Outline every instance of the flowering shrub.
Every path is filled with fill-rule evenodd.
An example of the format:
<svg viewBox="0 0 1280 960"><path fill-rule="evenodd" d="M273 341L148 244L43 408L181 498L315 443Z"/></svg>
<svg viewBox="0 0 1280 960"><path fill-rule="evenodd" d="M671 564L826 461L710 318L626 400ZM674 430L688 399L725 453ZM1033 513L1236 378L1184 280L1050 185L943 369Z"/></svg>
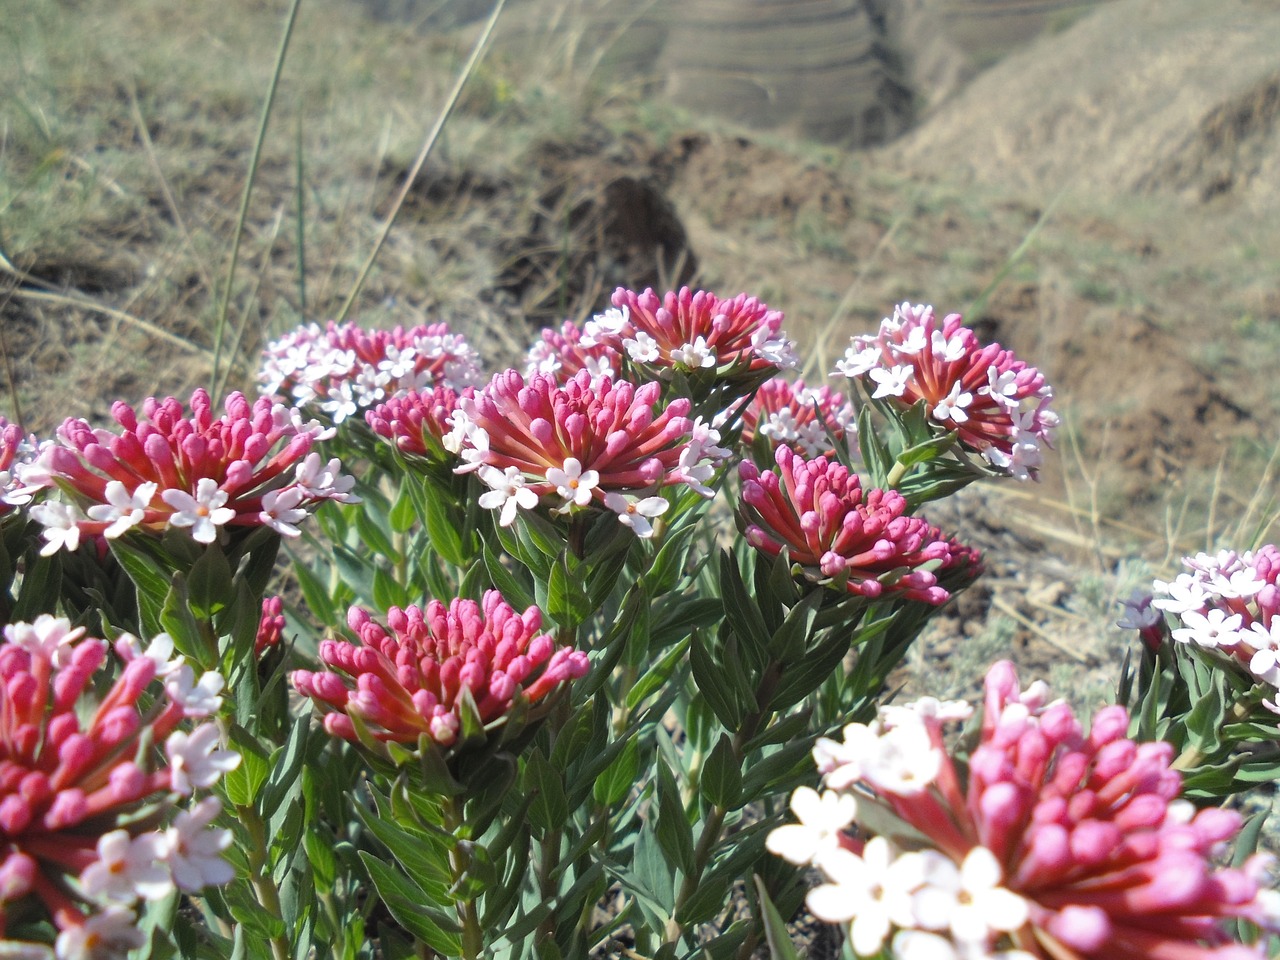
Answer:
<svg viewBox="0 0 1280 960"><path fill-rule="evenodd" d="M84 420L68 419L58 429L56 442L43 451L37 464L45 486L61 488L68 500L40 503L30 514L44 526L45 553L78 548L82 534L116 539L129 530L185 529L197 543L213 544L222 528L266 526L285 536L298 536L298 524L316 504L330 499L350 503L353 480L343 475L337 459L326 462L311 447L328 433L316 422L304 424L296 410L261 399L252 405L238 392L227 397L224 416L214 420L209 394L199 389L192 395L190 419L177 399L144 401L142 419L131 406L118 401L111 413L122 430L118 435L95 429Z"/></svg>
<svg viewBox="0 0 1280 960"><path fill-rule="evenodd" d="M1266 952L1231 945L1226 921L1240 918L1274 931L1280 923L1280 904L1264 888L1267 858L1255 857L1237 869L1216 866L1215 853L1242 828L1239 813L1223 809L1197 810L1179 797L1181 783L1168 742L1138 743L1124 736L1130 718L1122 707L1103 708L1087 733L1064 701L1049 702L1042 682L1021 690L1011 664L999 663L988 673L980 740L962 769L944 747L943 724L968 719L969 705L928 699L903 707L883 707L874 723L847 725L842 741L819 740L813 752L829 791L820 797L807 787L797 791L791 806L802 822L772 832L769 849L795 863L816 865L826 880L809 894L809 908L824 920L847 924L858 956L874 956L887 939L900 956L1011 956L1055 958L1262 957ZM873 839L847 833L864 811L875 827Z"/></svg>
<svg viewBox="0 0 1280 960"><path fill-rule="evenodd" d="M802 906L841 927L854 954L914 960L1256 957L1276 925L1276 895L1255 848L1259 825L1217 804L1280 774L1274 629L1280 554L1274 548L1191 559L1187 573L1132 602L1126 620L1143 638L1110 706L1085 730L1071 709L997 664L974 745L944 732L972 714L962 703L883 704L903 658L932 616L983 572L979 554L925 521L926 506L983 477L1035 477L1055 421L1042 374L927 308L904 305L840 365L864 387L857 399L772 379L795 360L779 314L748 295L618 290L604 313L542 333L525 362L475 389L474 353L442 325L387 332L311 325L269 346L262 380L326 417L327 427L272 399L229 395L218 418L210 396L114 405L115 432L69 419L45 447L0 423L0 768L0 957L121 960L136 946L183 957L573 957L627 955L706 960L790 954L786 920ZM775 853L822 876L815 888ZM735 511L741 536L719 521Z"/></svg>
<svg viewBox="0 0 1280 960"><path fill-rule="evenodd" d="M221 705L222 677L207 673L197 682L181 656L171 661L172 643L161 634L143 654L131 636L122 636L115 647L126 665L100 699L88 694L105 672L108 644L45 614L33 623L8 624L0 650L0 937L17 937L43 919L57 928L56 951L60 958L105 956L93 944L105 940L125 949L143 945L133 911L138 901L163 899L176 889L189 893L228 882L235 873L221 855L231 842L230 832L209 826L220 810L219 798L210 795L187 809L187 799L197 790L207 790L240 762L237 754L220 748L217 727L205 722L189 732L179 728L188 718L206 718Z"/></svg>

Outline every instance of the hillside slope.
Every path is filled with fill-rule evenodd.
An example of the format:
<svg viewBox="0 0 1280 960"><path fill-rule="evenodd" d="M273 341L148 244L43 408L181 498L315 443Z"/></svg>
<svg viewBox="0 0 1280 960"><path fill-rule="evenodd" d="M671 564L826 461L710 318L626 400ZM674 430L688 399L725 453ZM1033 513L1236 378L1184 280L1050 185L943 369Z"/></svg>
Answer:
<svg viewBox="0 0 1280 960"><path fill-rule="evenodd" d="M1195 203L1229 195L1260 214L1280 207L1280 4L1258 0L1216 4L1195 0L1124 0L1103 7L1058 35L1044 36L990 69L890 150L891 158L913 169L1048 194L1064 188L1099 198L1119 194L1173 194Z"/></svg>

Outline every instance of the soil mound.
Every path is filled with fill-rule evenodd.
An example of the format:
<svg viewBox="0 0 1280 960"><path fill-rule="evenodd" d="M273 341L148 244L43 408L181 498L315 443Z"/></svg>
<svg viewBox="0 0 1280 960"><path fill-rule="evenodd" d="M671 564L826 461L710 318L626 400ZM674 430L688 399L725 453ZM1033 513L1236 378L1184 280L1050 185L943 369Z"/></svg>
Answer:
<svg viewBox="0 0 1280 960"><path fill-rule="evenodd" d="M1263 208L1280 204L1280 127L1280 77L1274 53L1280 43L1280 9L1273 3L1205 4L1196 0L1121 0L1104 6L1060 34L1043 36L986 72L891 150L898 160L924 172L963 173L980 182L1005 184L1045 194L1064 188L1110 197L1118 192L1176 194L1196 202L1226 195Z"/></svg>

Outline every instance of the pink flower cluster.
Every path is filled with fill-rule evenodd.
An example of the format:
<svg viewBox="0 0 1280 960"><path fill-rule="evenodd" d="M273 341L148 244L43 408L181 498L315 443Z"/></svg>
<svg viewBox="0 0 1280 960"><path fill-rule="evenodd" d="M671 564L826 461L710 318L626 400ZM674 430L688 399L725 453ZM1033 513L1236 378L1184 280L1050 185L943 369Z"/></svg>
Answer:
<svg viewBox="0 0 1280 960"><path fill-rule="evenodd" d="M1256 856L1239 869L1218 867L1224 844L1239 833L1242 818L1233 810L1196 808L1179 798L1182 776L1171 768L1172 748L1165 742L1137 743L1125 737L1129 716L1120 706L1100 710L1087 733L1065 702L1048 703L1043 683L1021 690L1013 666L1000 662L989 671L980 741L965 765L957 764L944 746L943 725L970 716L968 704L927 699L907 706L882 708L876 722L846 726L843 742L820 740L813 751L828 791L797 793L792 805L801 822L775 830L767 846L794 863L814 863L826 881L809 894L810 909L823 920L848 924L856 952L870 957L889 939L896 957L1080 960L1239 960L1265 957L1264 950L1234 943L1227 923L1240 918L1274 931L1280 918L1274 892L1264 889L1268 857ZM874 839L854 839L846 829L874 822Z"/></svg>
<svg viewBox="0 0 1280 960"><path fill-rule="evenodd" d="M541 612L533 606L520 615L495 591L487 591L481 605L469 599L455 599L447 606L433 599L424 610L415 606L389 609L385 628L357 606L349 610L348 623L361 642L325 640L319 650L328 672L295 671L291 676L295 688L325 710L324 726L330 734L358 742L353 717L377 740L415 745L423 735L445 747L454 745L462 732L463 697L470 698L486 728L503 721L518 695L533 704L553 693L562 683L584 676L590 664L586 654L566 646L557 649L551 635L540 634Z"/></svg>
<svg viewBox="0 0 1280 960"><path fill-rule="evenodd" d="M1256 681L1280 689L1280 580L1280 549L1270 543L1250 552L1224 550L1212 555L1204 553L1182 559L1186 571L1171 581L1155 581L1150 607L1174 616L1178 625L1171 630L1173 640L1217 652L1246 671ZM1274 712L1280 713L1276 695L1262 703Z"/></svg>
<svg viewBox="0 0 1280 960"><path fill-rule="evenodd" d="M230 881L235 872L220 856L232 840L229 831L209 827L221 809L217 798L209 797L181 811L179 799L214 785L221 775L239 764L239 755L220 749L216 725L204 723L188 733L178 727L187 718L205 717L219 708L222 678L210 672L198 678L181 657L171 660L172 642L161 634L145 652L138 652L136 639L124 634L115 646L126 667L96 705L88 701L107 657L107 644L70 627L68 620L43 616L32 622L6 626L0 652L0 939L14 934L4 928L12 906L28 900L40 905L59 932L56 947L59 958L103 956L85 949L85 943L117 939L131 947L143 943L131 909L138 899L161 899L176 889L191 892ZM163 760L150 744L163 745ZM158 680L162 690L148 690Z"/></svg>
<svg viewBox="0 0 1280 960"><path fill-rule="evenodd" d="M452 429L452 418L462 398L474 396L474 388L468 387L459 392L448 386L439 386L409 392L380 404L365 414L366 422L376 434L388 440L402 453L441 461L452 458L443 447L444 438Z"/></svg>
<svg viewBox="0 0 1280 960"><path fill-rule="evenodd" d="M40 452L40 446L34 436L24 435L20 427L0 415L0 518L16 508L30 503L32 497L40 488L40 483L28 482L26 475Z"/></svg>
<svg viewBox="0 0 1280 960"><path fill-rule="evenodd" d="M749 544L774 557L785 548L792 563L800 566L806 577L817 582L832 582L853 594L869 598L896 595L937 605L946 602L951 594L938 583L937 571L966 568L973 576L981 570L980 554L943 535L921 518L906 515L907 503L897 491L863 490L859 478L837 462L821 458L805 460L784 445L775 451L778 472L760 470L747 460L738 467L743 484L741 511Z"/></svg>
<svg viewBox="0 0 1280 960"><path fill-rule="evenodd" d="M613 309L593 318L584 329L584 339L608 345L641 367L659 370L675 369L690 373L706 370L717 378L759 382L780 370L797 366L794 344L782 331L783 314L744 293L730 299L685 287L659 297L650 288L639 294L619 287L612 296Z"/></svg>
<svg viewBox="0 0 1280 960"><path fill-rule="evenodd" d="M651 520L666 511L668 502L657 493L665 486L685 484L707 498L713 495L706 483L730 451L718 446L719 432L688 417L691 401L680 397L659 410L661 387L656 381L637 387L627 382L595 377L583 369L562 386L548 376L535 375L527 382L514 369L496 375L487 388L473 398L462 398L444 446L462 456L458 473L475 471L489 490L480 497L481 507L500 510L500 523L510 525L519 509L531 510L549 497L561 512L602 503L641 536L652 535Z"/></svg>
<svg viewBox="0 0 1280 960"><path fill-rule="evenodd" d="M908 408L923 399L929 417L941 430L954 432L963 446L981 455L993 469L1022 480L1035 479L1043 458L1042 446L1050 446L1059 418L1048 406L1054 394L1040 373L997 344L982 347L957 313L946 316L939 324L931 306L902 304L883 322L877 335L856 337L833 373L864 381L873 398L887 398Z"/></svg>
<svg viewBox="0 0 1280 960"><path fill-rule="evenodd" d="M549 328L543 328L539 341L527 352L524 375L527 379L539 374L552 377L562 385L584 368L595 379L604 378L617 379L622 365L620 352L603 332L598 321L589 321L584 331L571 321L565 321L559 331Z"/></svg>
<svg viewBox="0 0 1280 960"><path fill-rule="evenodd" d="M322 501L357 502L350 492L355 479L341 475L338 460L324 461L310 448L327 434L318 422L303 424L297 411L261 398L251 405L241 393L227 397L224 415L215 419L209 395L201 389L192 394L190 419L176 398L145 400L141 417L125 402L114 403L111 413L122 429L118 435L91 427L85 420L67 419L57 431L57 441L46 448L28 478L39 472L42 484L62 488L68 502L48 501L31 508L31 515L44 525L45 553L78 548L82 534L117 538L134 527L154 532L183 527L199 543L214 543L223 527L267 526L284 536L298 536L297 525Z"/></svg>
<svg viewBox="0 0 1280 960"><path fill-rule="evenodd" d="M273 397L287 392L300 406L313 403L336 424L385 399L437 386L448 386L458 389L480 381L479 356L461 335L452 333L444 323L385 330L365 330L351 323L329 324L324 329L314 323L299 328L266 346L260 378L263 394Z"/></svg>
<svg viewBox="0 0 1280 960"><path fill-rule="evenodd" d="M806 386L802 379L794 384L776 377L762 384L743 413L742 442L751 444L757 434L767 438L773 447L784 444L806 457L835 456L827 431L839 442L848 443L856 434L856 412L847 398L825 386L814 388Z"/></svg>

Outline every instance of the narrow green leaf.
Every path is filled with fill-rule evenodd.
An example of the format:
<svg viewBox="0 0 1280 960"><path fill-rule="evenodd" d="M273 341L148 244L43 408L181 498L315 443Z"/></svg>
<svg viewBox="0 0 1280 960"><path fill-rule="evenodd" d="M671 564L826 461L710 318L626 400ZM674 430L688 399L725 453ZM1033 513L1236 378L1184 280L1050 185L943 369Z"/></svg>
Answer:
<svg viewBox="0 0 1280 960"><path fill-rule="evenodd" d="M535 793L530 812L530 816L534 823L545 831L554 830L562 826L568 817L569 811L563 780L560 774L545 758L539 749L535 748L529 755L526 764L525 788Z"/></svg>
<svg viewBox="0 0 1280 960"><path fill-rule="evenodd" d="M561 626L576 627L585 621L592 611L589 599L583 589L580 576L570 571L569 555L566 551L560 555L551 566L547 595L547 605L546 612Z"/></svg>
<svg viewBox="0 0 1280 960"><path fill-rule="evenodd" d="M656 555L645 578L650 590L656 595L663 595L673 590L680 577L684 573L691 541L699 528L697 524L690 524L669 534Z"/></svg>
<svg viewBox="0 0 1280 960"><path fill-rule="evenodd" d="M208 620L234 600L233 573L225 555L217 542L208 545L187 576L189 599L193 613L199 618Z"/></svg>
<svg viewBox="0 0 1280 960"><path fill-rule="evenodd" d="M339 622L336 617L334 604L328 591L308 565L295 556L292 567L292 571L297 580L308 609L325 626L336 626Z"/></svg>
<svg viewBox="0 0 1280 960"><path fill-rule="evenodd" d="M785 922L774 905L760 876L756 875L754 880L766 934L766 940L772 960L800 960L793 945Z"/></svg>
<svg viewBox="0 0 1280 960"><path fill-rule="evenodd" d="M361 509L356 515L355 527L363 548L371 553L384 558L392 563L400 562L400 557L388 534L379 523L374 520L367 509Z"/></svg>
<svg viewBox="0 0 1280 960"><path fill-rule="evenodd" d="M692 830L682 805L678 786L667 764L660 759L657 764L658 780L658 821L656 829L658 842L671 862L687 876L694 874L695 866Z"/></svg>
<svg viewBox="0 0 1280 960"><path fill-rule="evenodd" d="M857 422L859 445L863 462L868 473L869 487L883 488L893 464L893 456L876 431L870 406L864 406L859 414Z"/></svg>
<svg viewBox="0 0 1280 960"><path fill-rule="evenodd" d="M414 507L413 497L410 489L416 481L411 477L406 476L402 482L401 490L388 515L388 521L394 533L404 533L411 529L417 519L417 513Z"/></svg>
<svg viewBox="0 0 1280 960"><path fill-rule="evenodd" d="M374 569L372 590L374 602L379 609L386 610L394 606L403 608L410 603L409 593L404 586L398 583L388 570L380 566Z"/></svg>
<svg viewBox="0 0 1280 960"><path fill-rule="evenodd" d="M231 745L240 755L240 764L233 770L227 773L223 780L228 798L236 806L251 806L271 770L271 758L255 737L237 723L231 730Z"/></svg>
<svg viewBox="0 0 1280 960"><path fill-rule="evenodd" d="M603 806L612 807L622 800L629 792L635 782L639 768L640 750L640 740L632 737L613 761L595 780L593 786L593 796L597 803Z"/></svg>
<svg viewBox="0 0 1280 960"><path fill-rule="evenodd" d="M694 633L689 649L691 670L696 685L721 723L730 731L737 732L745 715L742 705L737 702L731 683L710 649L709 641L708 642L700 631Z"/></svg>
<svg viewBox="0 0 1280 960"><path fill-rule="evenodd" d="M700 779L703 794L714 804L726 810L735 809L741 792L742 784L741 763L734 753L731 740L727 734L722 733L715 746L705 760Z"/></svg>
<svg viewBox="0 0 1280 960"><path fill-rule="evenodd" d="M735 560L727 551L722 551L720 557L719 584L725 615L739 637L743 652L749 655L753 653L752 661L763 662L769 647L769 631L758 607L749 595Z"/></svg>
<svg viewBox="0 0 1280 960"><path fill-rule="evenodd" d="M649 695L669 682L676 667L683 657L690 644L690 638L686 637L672 647L669 651L638 679L626 695L625 702L628 710L632 710Z"/></svg>
<svg viewBox="0 0 1280 960"><path fill-rule="evenodd" d="M530 586L527 582L528 578L527 570L522 572L525 576L518 576L504 565L501 558L486 544L483 550L483 558L486 570L492 583L508 603L519 611L533 605L533 597Z"/></svg>
<svg viewBox="0 0 1280 960"><path fill-rule="evenodd" d="M827 592L821 588L813 590L792 607L781 627L776 631L770 644L770 651L774 658L786 665L803 657L807 648L817 614Z"/></svg>
<svg viewBox="0 0 1280 960"><path fill-rule="evenodd" d="M452 923L447 931L439 921L444 919L439 911L428 911L427 906L432 901L420 887L380 860L365 851L360 851L360 857L365 866L381 900L396 921L416 938L444 956L458 956L461 951L460 929Z"/></svg>

